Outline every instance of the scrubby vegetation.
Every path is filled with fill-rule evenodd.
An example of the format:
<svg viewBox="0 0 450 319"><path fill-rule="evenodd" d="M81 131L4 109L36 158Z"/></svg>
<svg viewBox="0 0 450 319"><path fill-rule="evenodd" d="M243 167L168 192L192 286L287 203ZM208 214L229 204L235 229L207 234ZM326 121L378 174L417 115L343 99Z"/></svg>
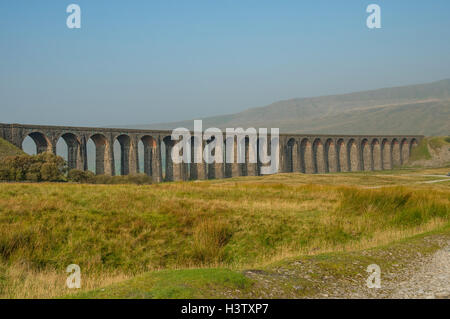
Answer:
<svg viewBox="0 0 450 319"><path fill-rule="evenodd" d="M30 297L43 296L55 296L68 293L64 286L66 266L73 263L81 266L83 277L83 289L90 289L126 279L151 270L216 266L239 269L262 265L292 256L315 254L322 252L359 249L375 246L449 225L450 216L450 199L448 186L435 184L374 189L351 186L321 184L322 179L316 175L317 185L309 184L309 180L314 177L301 174L284 174L273 176L211 181L160 184L145 186L127 185L31 184L0 184L0 279L0 296ZM325 183L343 184L350 178L352 183L386 184L403 179L392 176L381 177L373 173L329 174Z"/></svg>
<svg viewBox="0 0 450 319"><path fill-rule="evenodd" d="M42 153L37 155L32 155L24 154L6 157L0 160L0 181L31 182L67 182L97 184L135 184L139 185L152 183L152 178L144 174L139 174L120 176L95 175L93 172L74 169L68 171L67 164L62 157L48 153Z"/></svg>
<svg viewBox="0 0 450 319"><path fill-rule="evenodd" d="M15 156L6 157L0 161L0 180L9 181L29 181L36 182L49 181L53 182L65 180L65 174L67 171L67 165L63 158L49 153L43 153L36 155L28 155L26 154Z"/></svg>

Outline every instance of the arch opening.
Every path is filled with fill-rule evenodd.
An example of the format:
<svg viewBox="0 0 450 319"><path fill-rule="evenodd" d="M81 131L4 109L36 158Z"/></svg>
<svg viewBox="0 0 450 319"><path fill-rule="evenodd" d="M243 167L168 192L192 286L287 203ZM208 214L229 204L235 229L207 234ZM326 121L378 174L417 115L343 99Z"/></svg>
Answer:
<svg viewBox="0 0 450 319"><path fill-rule="evenodd" d="M21 144L22 148L23 151L31 155L39 154L45 152L52 152L52 146L49 140L43 133L39 132L32 132L27 135L24 139Z"/></svg>
<svg viewBox="0 0 450 319"><path fill-rule="evenodd" d="M157 181L159 175L158 172L159 168L158 163L159 161L157 147L157 143L156 139L151 136L147 135L140 138L138 144L139 168L140 172L153 177L154 180Z"/></svg>
<svg viewBox="0 0 450 319"><path fill-rule="evenodd" d="M84 170L84 165L82 164L81 145L79 140L75 134L71 133L64 133L58 140L56 146L56 154L64 158L67 162L69 170L72 169L77 169Z"/></svg>
<svg viewBox="0 0 450 319"><path fill-rule="evenodd" d="M115 170L115 175L128 175L130 172L130 148L131 140L128 135L122 134L117 137L114 141L114 148Z"/></svg>
<svg viewBox="0 0 450 319"><path fill-rule="evenodd" d="M286 168L286 172L295 172L300 170L299 164L298 151L298 146L297 142L294 138L290 138L287 143L286 150L285 159L286 157L286 164L285 162Z"/></svg>
<svg viewBox="0 0 450 319"><path fill-rule="evenodd" d="M173 140L172 141L171 136L167 136L163 138L161 145L161 154L163 158L164 166L164 170L163 175L165 181L177 181L185 179L185 173L184 175L185 165L182 163L174 163L171 155L173 148L177 142ZM179 155L182 156L182 151L181 149Z"/></svg>

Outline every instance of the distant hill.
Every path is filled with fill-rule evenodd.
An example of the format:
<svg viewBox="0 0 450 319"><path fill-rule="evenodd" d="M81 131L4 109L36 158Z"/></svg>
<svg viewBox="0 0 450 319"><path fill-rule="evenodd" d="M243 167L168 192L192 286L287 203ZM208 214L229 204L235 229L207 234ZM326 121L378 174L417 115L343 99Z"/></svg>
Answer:
<svg viewBox="0 0 450 319"><path fill-rule="evenodd" d="M11 156L19 155L24 154L24 152L12 144L1 138L0 139L0 160L1 160L6 157Z"/></svg>
<svg viewBox="0 0 450 319"><path fill-rule="evenodd" d="M349 134L393 134L397 133L410 134L439 135L448 135L450 131L450 79L430 83L373 90L346 94L307 98L299 98L276 102L267 106L248 109L240 113L203 118L203 127L279 127L281 132L302 133ZM136 125L135 128L161 129L172 129L178 127L192 128L193 119L186 121L145 125Z"/></svg>

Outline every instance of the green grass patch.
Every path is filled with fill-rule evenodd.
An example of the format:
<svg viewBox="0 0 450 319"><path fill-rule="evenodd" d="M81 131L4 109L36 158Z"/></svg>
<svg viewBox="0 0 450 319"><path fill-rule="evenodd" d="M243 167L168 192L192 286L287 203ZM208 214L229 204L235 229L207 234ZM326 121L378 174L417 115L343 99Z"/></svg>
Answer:
<svg viewBox="0 0 450 319"><path fill-rule="evenodd" d="M427 138L423 138L417 146L412 148L411 153L409 160L410 161L428 160L432 158L432 157L428 149L428 143L429 139Z"/></svg>
<svg viewBox="0 0 450 319"><path fill-rule="evenodd" d="M147 273L121 283L92 291L66 296L69 298L87 298L89 299L96 298L145 299L175 299L223 298L227 297L227 291L232 292L239 291L243 293L252 287L252 281L244 276L242 273L225 269L189 269L185 270L173 270L159 271Z"/></svg>

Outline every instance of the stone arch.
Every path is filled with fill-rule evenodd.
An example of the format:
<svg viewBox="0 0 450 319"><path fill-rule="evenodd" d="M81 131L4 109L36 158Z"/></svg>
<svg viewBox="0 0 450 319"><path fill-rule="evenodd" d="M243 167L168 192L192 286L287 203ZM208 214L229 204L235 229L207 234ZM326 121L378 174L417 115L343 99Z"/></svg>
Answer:
<svg viewBox="0 0 450 319"><path fill-rule="evenodd" d="M312 144L308 138L304 138L301 142L300 146L301 150L300 154L301 160L301 168L303 173L315 173L314 161Z"/></svg>
<svg viewBox="0 0 450 319"><path fill-rule="evenodd" d="M376 170L382 170L383 168L383 164L382 151L381 146L379 140L375 138L374 140L373 138L371 145L372 153L373 169Z"/></svg>
<svg viewBox="0 0 450 319"><path fill-rule="evenodd" d="M246 136L245 136L241 145L238 145L238 149L240 149L244 154L244 159L245 159L244 163L239 163L239 166L240 176L248 176L248 168L247 166L249 162L249 138Z"/></svg>
<svg viewBox="0 0 450 319"><path fill-rule="evenodd" d="M396 167L401 166L401 148L400 144L398 140L394 138L391 143L392 153L392 157L393 167Z"/></svg>
<svg viewBox="0 0 450 319"><path fill-rule="evenodd" d="M36 154L39 154L45 152L53 152L53 146L50 140L45 134L38 131L34 131L24 136L24 137L21 142L21 148L24 149L23 146L24 142L27 137L30 137L33 141L36 147Z"/></svg>
<svg viewBox="0 0 450 319"><path fill-rule="evenodd" d="M383 139L381 144L382 160L383 169L392 169L392 150L391 143L386 139L387 138Z"/></svg>
<svg viewBox="0 0 450 319"><path fill-rule="evenodd" d="M171 155L172 149L174 147L175 143L171 138L171 136L167 136L162 139L162 140L164 147L162 147L164 154L161 155L163 156L164 168L163 173L164 177L164 181L172 181L177 180L175 176L177 172L176 166L180 164L175 164L173 163Z"/></svg>
<svg viewBox="0 0 450 319"><path fill-rule="evenodd" d="M226 137L225 140L225 157L226 161L225 166L225 177L231 177L240 176L241 172L240 168L239 163L237 163L238 156L237 151L238 151L237 140L235 136L233 137ZM233 145L230 151L228 148L227 144Z"/></svg>
<svg viewBox="0 0 450 319"><path fill-rule="evenodd" d="M362 166L363 170L368 171L374 170L373 169L373 162L371 145L368 140L369 139L363 139L361 143L362 157Z"/></svg>
<svg viewBox="0 0 450 319"><path fill-rule="evenodd" d="M326 163L325 153L325 149L322 140L318 138L314 140L313 146L313 150L314 168L315 173L326 173L328 170Z"/></svg>
<svg viewBox="0 0 450 319"><path fill-rule="evenodd" d="M285 157L286 161L285 165L286 169L286 172L299 172L300 170L300 165L299 154L298 143L294 138L290 138L287 143L286 148L286 155Z"/></svg>
<svg viewBox="0 0 450 319"><path fill-rule="evenodd" d="M62 157L66 159L69 169L78 169L83 170L84 168L81 150L81 142L78 136L73 133L68 132L62 134L57 140L57 145L56 150L58 155L62 155ZM59 145L61 140L65 144L66 148L63 150L65 154L59 154Z"/></svg>
<svg viewBox="0 0 450 319"><path fill-rule="evenodd" d="M165 136L162 140L161 146L164 145L164 147L161 147L164 158L165 165L164 176L164 181L180 181L185 179L185 170L186 166L182 163L177 163L173 162L171 154L174 146L176 145L177 141L172 140L171 136ZM181 149L179 156L183 155Z"/></svg>
<svg viewBox="0 0 450 319"><path fill-rule="evenodd" d="M98 174L114 175L114 168L113 164L114 162L111 154L113 154L110 143L109 143L107 138L101 133L97 133L90 136L88 140L92 140L95 146L95 173Z"/></svg>
<svg viewBox="0 0 450 319"><path fill-rule="evenodd" d="M326 140L325 145L325 155L326 163L328 168L328 172L338 172L339 170L339 162L338 149L334 142L331 138L330 138Z"/></svg>
<svg viewBox="0 0 450 319"><path fill-rule="evenodd" d="M152 181L157 182L161 182L161 167L160 152L158 144L158 140L154 137L149 135L143 135L140 139L143 145L143 170L144 174L152 177Z"/></svg>
<svg viewBox="0 0 450 319"><path fill-rule="evenodd" d="M191 153L191 160L189 166L189 179L192 180L205 179L206 175L206 166L203 161L203 140L196 136L191 136L189 143L190 143Z"/></svg>
<svg viewBox="0 0 450 319"><path fill-rule="evenodd" d="M405 138L404 138L401 143L401 162L402 164L407 162L409 158L410 154L410 144L409 144L407 139Z"/></svg>
<svg viewBox="0 0 450 319"><path fill-rule="evenodd" d="M349 171L359 171L360 169L360 160L358 146L355 140L356 139L350 139L347 144L347 151L349 163L348 162Z"/></svg>
<svg viewBox="0 0 450 319"><path fill-rule="evenodd" d="M343 139L338 139L336 147L337 145L338 160L339 164L338 169L341 172L348 172L350 169L348 165L349 161L348 155L347 146Z"/></svg>
<svg viewBox="0 0 450 319"><path fill-rule="evenodd" d="M119 156L120 162L120 175L126 175L130 174L130 160L131 140L130 136L129 136L125 134L120 134L122 135L117 136L115 140L119 142L120 148L120 158ZM117 172L116 170L116 176L117 174L118 176Z"/></svg>

